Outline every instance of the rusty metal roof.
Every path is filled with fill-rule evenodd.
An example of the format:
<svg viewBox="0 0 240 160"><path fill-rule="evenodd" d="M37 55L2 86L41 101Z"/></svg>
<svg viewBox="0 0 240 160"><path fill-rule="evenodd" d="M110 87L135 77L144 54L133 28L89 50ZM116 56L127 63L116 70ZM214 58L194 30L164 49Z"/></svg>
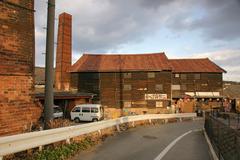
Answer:
<svg viewBox="0 0 240 160"><path fill-rule="evenodd" d="M207 58L204 58L200 59L169 59L170 65L172 66L173 72L179 73L182 72L198 72L217 73L226 73L226 71L217 65L209 59Z"/></svg>
<svg viewBox="0 0 240 160"><path fill-rule="evenodd" d="M113 72L132 71L154 71L171 70L171 67L165 53L152 53L150 54L83 54L83 56L70 68L70 72Z"/></svg>

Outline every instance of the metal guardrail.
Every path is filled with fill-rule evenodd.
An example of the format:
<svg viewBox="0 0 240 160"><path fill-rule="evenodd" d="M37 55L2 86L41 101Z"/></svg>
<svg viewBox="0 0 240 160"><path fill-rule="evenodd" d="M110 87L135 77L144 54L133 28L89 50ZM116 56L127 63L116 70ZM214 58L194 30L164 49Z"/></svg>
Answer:
<svg viewBox="0 0 240 160"><path fill-rule="evenodd" d="M232 127L227 123L225 121L222 117L222 114L218 117L216 113L207 112L205 115L205 124L204 126L207 134L219 159L222 160L239 160L240 158L240 132Z"/></svg>
<svg viewBox="0 0 240 160"><path fill-rule="evenodd" d="M104 129L115 126L119 130L119 126L120 124L132 122L133 127L135 121L148 120L151 124L151 120L158 119L162 119L166 121L172 118L178 118L181 122L182 118L191 118L195 119L196 115L195 113L183 113L179 114L152 114L142 115L123 117L115 119L102 121L80 125L61 128L53 129L22 134L4 137L0 137L0 160L3 156L30 149L39 147L53 143L65 140L70 143L70 138L76 137L79 136Z"/></svg>

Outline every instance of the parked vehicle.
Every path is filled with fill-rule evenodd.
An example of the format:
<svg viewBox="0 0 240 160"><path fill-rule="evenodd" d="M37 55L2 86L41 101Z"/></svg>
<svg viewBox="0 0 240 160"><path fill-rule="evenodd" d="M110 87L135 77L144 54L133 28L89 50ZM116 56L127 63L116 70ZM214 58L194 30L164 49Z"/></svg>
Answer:
<svg viewBox="0 0 240 160"><path fill-rule="evenodd" d="M53 108L54 109L53 112L53 117L54 119L59 118L63 118L63 112L61 107L56 105L54 105Z"/></svg>
<svg viewBox="0 0 240 160"><path fill-rule="evenodd" d="M103 119L103 109L101 105L99 104L80 104L82 105L78 105L74 107L71 111L70 116L71 114L71 120L74 120L75 122L86 121L98 121Z"/></svg>
<svg viewBox="0 0 240 160"><path fill-rule="evenodd" d="M56 105L54 105L53 108L53 118L55 119L59 118L63 118L63 111L61 107ZM44 122L44 113L43 111L39 120L42 122Z"/></svg>

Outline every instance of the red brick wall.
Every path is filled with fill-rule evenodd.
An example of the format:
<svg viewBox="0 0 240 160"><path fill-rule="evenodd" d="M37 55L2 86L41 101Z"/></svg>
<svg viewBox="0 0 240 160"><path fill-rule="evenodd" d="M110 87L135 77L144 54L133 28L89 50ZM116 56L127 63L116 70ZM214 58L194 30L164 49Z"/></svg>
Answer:
<svg viewBox="0 0 240 160"><path fill-rule="evenodd" d="M0 136L6 135L10 135L24 132L29 130L31 124L37 121L41 113L41 107L34 102L33 92L34 86L33 87L34 57L35 46L34 39L34 14L33 10L34 2L33 0L8 0L10 1L0 2Z"/></svg>
<svg viewBox="0 0 240 160"><path fill-rule="evenodd" d="M62 13L59 17L58 34L57 52L56 59L56 70L55 88L57 88L59 90L69 90L70 88L70 73L67 72L71 65L71 61L72 55L71 57L72 51L72 16L66 13Z"/></svg>

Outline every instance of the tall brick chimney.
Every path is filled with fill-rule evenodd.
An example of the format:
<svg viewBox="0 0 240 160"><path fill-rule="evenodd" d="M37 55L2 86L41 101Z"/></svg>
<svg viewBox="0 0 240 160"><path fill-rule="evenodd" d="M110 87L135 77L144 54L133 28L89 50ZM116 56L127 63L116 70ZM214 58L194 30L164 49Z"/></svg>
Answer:
<svg viewBox="0 0 240 160"><path fill-rule="evenodd" d="M55 88L59 90L61 90L68 91L70 88L70 73L67 72L71 65L72 51L72 17L71 15L66 13L63 13L59 15L58 33L57 44L56 60L55 81Z"/></svg>

